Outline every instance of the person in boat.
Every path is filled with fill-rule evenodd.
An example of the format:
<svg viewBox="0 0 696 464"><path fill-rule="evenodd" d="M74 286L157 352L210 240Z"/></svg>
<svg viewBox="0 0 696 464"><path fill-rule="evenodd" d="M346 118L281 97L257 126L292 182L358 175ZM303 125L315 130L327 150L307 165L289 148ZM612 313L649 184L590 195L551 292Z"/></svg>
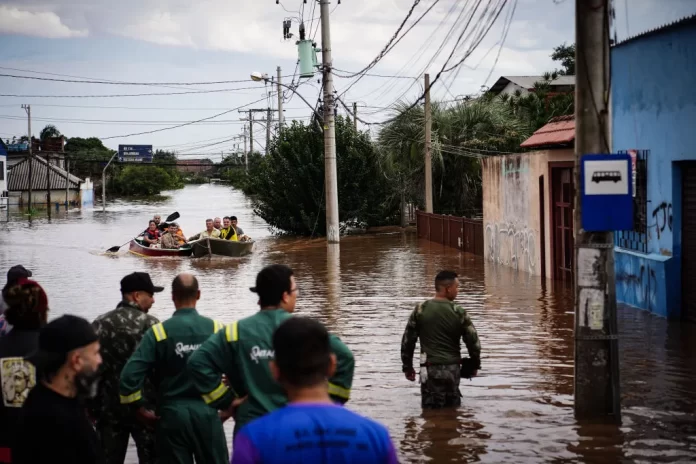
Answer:
<svg viewBox="0 0 696 464"><path fill-rule="evenodd" d="M223 227L220 231L220 238L226 240L237 241L238 237L236 231L236 229L232 226L231 222L231 218L226 215L223 219Z"/></svg>
<svg viewBox="0 0 696 464"><path fill-rule="evenodd" d="M150 246L157 244L160 240L162 234L161 233L156 222L154 220L150 220L148 229L143 233L143 241Z"/></svg>
<svg viewBox="0 0 696 464"><path fill-rule="evenodd" d="M178 223L171 223L170 226L170 232L173 228L174 234L176 238L179 246L181 246L188 243L188 241Z"/></svg>
<svg viewBox="0 0 696 464"><path fill-rule="evenodd" d="M222 225L222 220L220 217L216 217L214 220L214 228L218 230L221 230L223 226Z"/></svg>
<svg viewBox="0 0 696 464"><path fill-rule="evenodd" d="M238 226L238 220L236 216L231 216L230 218L231 224L236 230L237 235L239 241L250 241L251 239L252 238L245 234L242 228Z"/></svg>
<svg viewBox="0 0 696 464"><path fill-rule="evenodd" d="M213 219L206 219L206 229L203 231L191 237L189 237L188 241L192 241L197 240L203 238L220 238L220 231L214 228L214 224Z"/></svg>
<svg viewBox="0 0 696 464"><path fill-rule="evenodd" d="M172 224L169 225L168 229L162 236L160 241L160 245L162 249L177 249L180 247L178 239L176 235L177 230L173 222Z"/></svg>

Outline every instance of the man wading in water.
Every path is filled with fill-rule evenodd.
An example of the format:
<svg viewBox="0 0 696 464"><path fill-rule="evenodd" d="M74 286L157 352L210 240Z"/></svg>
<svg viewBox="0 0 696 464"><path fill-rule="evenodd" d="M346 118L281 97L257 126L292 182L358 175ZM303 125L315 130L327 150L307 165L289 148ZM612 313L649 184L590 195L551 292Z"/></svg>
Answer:
<svg viewBox="0 0 696 464"><path fill-rule="evenodd" d="M416 372L413 366L413 355L419 337L421 344L420 375L422 400L422 408L432 408L455 407L461 405L461 395L459 391L460 378L464 373L468 377L474 377L480 367L480 342L475 328L465 309L453 303L458 294L459 283L457 274L452 271L442 271L436 276L435 283L436 294L434 299L418 304L411 314L402 339L401 354L404 374L409 381L416 381ZM470 358L466 360L465 366L461 366L460 339L464 339Z"/></svg>

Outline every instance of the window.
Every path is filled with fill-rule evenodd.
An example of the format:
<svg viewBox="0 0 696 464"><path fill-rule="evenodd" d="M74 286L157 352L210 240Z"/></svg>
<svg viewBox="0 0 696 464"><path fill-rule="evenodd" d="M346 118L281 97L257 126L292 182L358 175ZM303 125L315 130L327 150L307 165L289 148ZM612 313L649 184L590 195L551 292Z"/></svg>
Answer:
<svg viewBox="0 0 696 464"><path fill-rule="evenodd" d="M635 157L635 167L633 185L634 194L633 203L633 207L634 225L633 230L621 231L617 231L615 239L616 245L620 247L640 252L647 253L647 167L649 150L630 150L619 152L630 154Z"/></svg>

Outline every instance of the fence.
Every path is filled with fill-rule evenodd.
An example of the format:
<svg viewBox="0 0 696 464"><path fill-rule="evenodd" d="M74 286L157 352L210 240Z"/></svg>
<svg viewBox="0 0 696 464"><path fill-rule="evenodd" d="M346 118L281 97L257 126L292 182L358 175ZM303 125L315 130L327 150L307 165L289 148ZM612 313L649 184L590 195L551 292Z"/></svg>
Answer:
<svg viewBox="0 0 696 464"><path fill-rule="evenodd" d="M471 219L455 216L432 214L416 210L417 233L419 238L424 238L430 241L438 243L470 253L481 256L484 256L484 236L483 221L479 219Z"/></svg>

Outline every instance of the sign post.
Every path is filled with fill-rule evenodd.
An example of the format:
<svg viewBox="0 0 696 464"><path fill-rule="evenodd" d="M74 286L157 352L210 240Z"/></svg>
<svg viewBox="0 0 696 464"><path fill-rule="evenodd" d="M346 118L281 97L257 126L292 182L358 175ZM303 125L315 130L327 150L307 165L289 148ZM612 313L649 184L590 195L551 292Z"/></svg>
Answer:
<svg viewBox="0 0 696 464"><path fill-rule="evenodd" d="M119 162L125 162L150 163L152 162L153 154L152 145L119 145L118 150L118 156Z"/></svg>

